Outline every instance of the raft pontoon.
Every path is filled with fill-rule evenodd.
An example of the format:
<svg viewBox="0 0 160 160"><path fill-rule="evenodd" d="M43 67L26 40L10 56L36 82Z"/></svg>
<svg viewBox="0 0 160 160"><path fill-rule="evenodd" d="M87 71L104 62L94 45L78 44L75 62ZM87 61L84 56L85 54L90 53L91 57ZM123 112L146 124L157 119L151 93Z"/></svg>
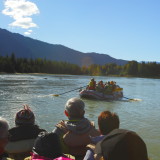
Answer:
<svg viewBox="0 0 160 160"><path fill-rule="evenodd" d="M93 99L102 100L118 100L122 98L123 98L123 88L118 87L118 88L115 89L112 93L113 94L105 94L102 92L97 92L99 91L85 89L80 91L79 94L81 98Z"/></svg>

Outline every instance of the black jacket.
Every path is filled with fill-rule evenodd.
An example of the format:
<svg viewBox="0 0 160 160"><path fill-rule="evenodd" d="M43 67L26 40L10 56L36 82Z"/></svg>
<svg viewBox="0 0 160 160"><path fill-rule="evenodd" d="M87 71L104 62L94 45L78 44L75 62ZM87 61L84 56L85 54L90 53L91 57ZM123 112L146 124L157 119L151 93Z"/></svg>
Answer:
<svg viewBox="0 0 160 160"><path fill-rule="evenodd" d="M10 138L9 136L9 141L14 142L12 141L17 141L29 139L33 139L37 137L40 132L45 131L44 129L40 129L39 126L35 125L24 125L20 126L14 127L9 130Z"/></svg>

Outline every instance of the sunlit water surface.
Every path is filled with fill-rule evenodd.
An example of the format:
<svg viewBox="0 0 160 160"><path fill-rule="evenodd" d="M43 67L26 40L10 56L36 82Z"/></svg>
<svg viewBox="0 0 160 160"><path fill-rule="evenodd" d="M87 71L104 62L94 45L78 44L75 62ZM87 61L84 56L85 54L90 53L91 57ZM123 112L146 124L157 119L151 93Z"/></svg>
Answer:
<svg viewBox="0 0 160 160"><path fill-rule="evenodd" d="M28 104L34 112L36 116L36 123L48 131L52 131L55 125L58 121L62 119L66 119L63 113L64 111L64 106L67 100L72 97L79 97L78 90L73 91L56 97L49 94L58 94L72 90L86 85L89 81L91 77L87 76L56 75L51 75L39 74L35 75L23 74L18 75L0 75L0 115L7 119L9 121L10 127L14 127L14 118L15 114L18 110L22 108L22 104ZM112 80L117 82L124 90L124 96L128 98L139 99L139 101L128 101L126 98L121 101L114 101L108 102L102 101L88 100L84 99L86 106L86 112L85 116L91 120L95 121L96 128L97 126L97 117L101 111L108 110L115 112L119 115L120 119L120 127L126 129L134 130L143 138L147 145L149 156L152 160L160 160L160 92L160 79L133 78L105 77L94 77L96 81L103 80L104 82Z"/></svg>

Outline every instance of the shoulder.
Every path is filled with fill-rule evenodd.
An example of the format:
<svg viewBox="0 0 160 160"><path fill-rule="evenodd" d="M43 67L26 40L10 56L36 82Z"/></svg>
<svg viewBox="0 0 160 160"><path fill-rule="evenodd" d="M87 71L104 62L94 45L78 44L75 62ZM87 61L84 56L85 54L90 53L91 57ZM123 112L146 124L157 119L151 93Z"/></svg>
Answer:
<svg viewBox="0 0 160 160"><path fill-rule="evenodd" d="M65 126L65 122L66 121L62 120L60 122L56 124L56 127L63 131L63 132L67 132L68 130L66 124Z"/></svg>
<svg viewBox="0 0 160 160"><path fill-rule="evenodd" d="M90 121L91 126L90 129L90 135L94 137L101 135L100 134L100 132L95 128L94 121Z"/></svg>
<svg viewBox="0 0 160 160"><path fill-rule="evenodd" d="M91 140L93 144L97 144L97 143L105 138L105 135L99 135L101 136L91 137Z"/></svg>
<svg viewBox="0 0 160 160"><path fill-rule="evenodd" d="M56 124L56 128L57 127L65 126L65 122L66 121L62 120L60 121Z"/></svg>
<svg viewBox="0 0 160 160"><path fill-rule="evenodd" d="M11 128L7 131L10 133L16 132L19 128L20 127L14 127L12 128Z"/></svg>
<svg viewBox="0 0 160 160"><path fill-rule="evenodd" d="M47 130L41 128L37 125L33 125L32 127L33 129L39 131L37 132L42 132Z"/></svg>
<svg viewBox="0 0 160 160"><path fill-rule="evenodd" d="M61 121L57 123L53 131L51 131L55 133L60 136L61 136L67 132L68 132L67 125L66 127L65 122L66 121L62 120Z"/></svg>

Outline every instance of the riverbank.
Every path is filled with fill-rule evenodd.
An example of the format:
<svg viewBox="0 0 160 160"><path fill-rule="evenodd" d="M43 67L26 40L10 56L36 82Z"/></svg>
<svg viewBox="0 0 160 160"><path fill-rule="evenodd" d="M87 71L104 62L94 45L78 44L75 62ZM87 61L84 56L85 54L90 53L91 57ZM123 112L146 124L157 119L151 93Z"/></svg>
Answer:
<svg viewBox="0 0 160 160"><path fill-rule="evenodd" d="M53 61L39 58L35 59L18 58L14 56L14 53L10 56L2 57L1 55L0 60L0 72L13 73L38 73L59 74L78 75L82 75L103 76L113 76L111 75L118 76L123 76L128 77L128 75L134 77L156 78L160 78L160 63L154 62L142 62L140 63L136 61L130 61L126 64L122 66L123 65L118 65L114 63L108 63L103 65L93 64L85 66L82 66L65 62Z"/></svg>
<svg viewBox="0 0 160 160"><path fill-rule="evenodd" d="M133 78L147 78L156 79L160 79L160 76L145 76L147 77L143 76L138 76L124 75L112 75L114 74L108 75L86 75L82 74L84 75L78 75L81 76L88 76L97 77L101 76L110 77L118 77ZM74 74L59 74L45 73L21 73L15 72L17 73L12 73L0 72L0 75L8 74L9 76L9 74L22 75L26 74L31 75L76 75Z"/></svg>

